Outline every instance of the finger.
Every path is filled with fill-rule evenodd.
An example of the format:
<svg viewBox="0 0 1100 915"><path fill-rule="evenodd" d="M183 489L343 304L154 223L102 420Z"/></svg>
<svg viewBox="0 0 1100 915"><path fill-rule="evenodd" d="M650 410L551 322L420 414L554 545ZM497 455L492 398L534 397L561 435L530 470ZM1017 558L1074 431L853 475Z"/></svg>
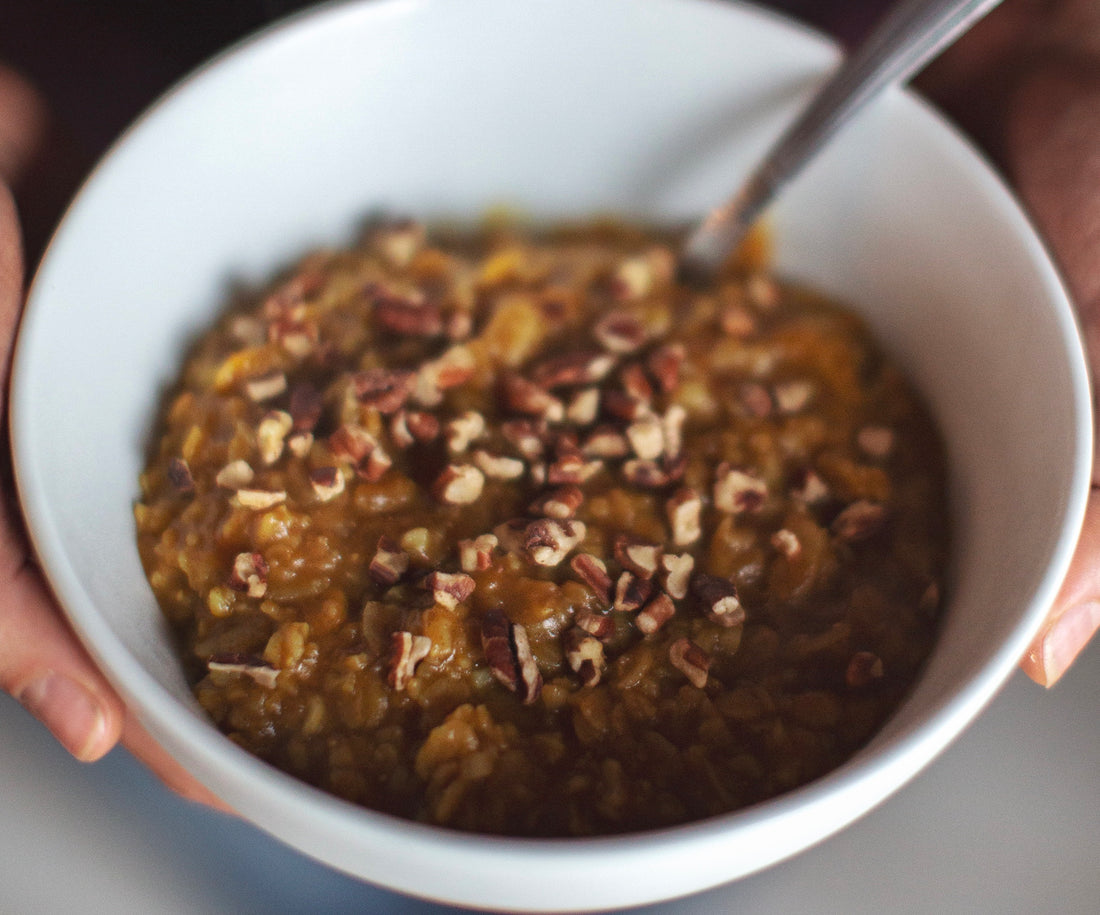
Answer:
<svg viewBox="0 0 1100 915"><path fill-rule="evenodd" d="M1100 501L1100 491L1094 489L1089 503L1081 537L1068 574L1049 617L1021 663L1024 670L1037 683L1050 687L1063 675L1100 627Z"/></svg>
<svg viewBox="0 0 1100 915"><path fill-rule="evenodd" d="M132 714L128 714L125 721L122 740L125 747L155 773L168 788L186 799L232 814L233 809L195 779L155 741Z"/></svg>
<svg viewBox="0 0 1100 915"><path fill-rule="evenodd" d="M49 131L50 120L45 106L40 97L23 78L9 68L0 65L0 180L12 187L17 187L28 172L42 151Z"/></svg>

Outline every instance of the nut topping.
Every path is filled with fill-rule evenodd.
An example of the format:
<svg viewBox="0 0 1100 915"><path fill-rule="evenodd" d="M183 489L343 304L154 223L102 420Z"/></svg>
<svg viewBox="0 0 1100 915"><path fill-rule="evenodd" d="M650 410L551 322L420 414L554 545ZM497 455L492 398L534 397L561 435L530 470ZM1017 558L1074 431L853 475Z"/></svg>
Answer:
<svg viewBox="0 0 1100 915"><path fill-rule="evenodd" d="M881 460L887 458L893 450L895 437L892 430L883 426L865 426L857 432L857 444L866 455L874 459Z"/></svg>
<svg viewBox="0 0 1100 915"><path fill-rule="evenodd" d="M801 544L796 534L788 529L783 528L775 532L770 539L771 544L780 553L790 559L796 558L801 552Z"/></svg>
<svg viewBox="0 0 1100 915"><path fill-rule="evenodd" d="M773 405L772 396L764 386L756 382L750 382L741 386L739 393L739 399L741 404L748 416L761 419L766 418L772 413Z"/></svg>
<svg viewBox="0 0 1100 915"><path fill-rule="evenodd" d="M607 571L605 563L596 557L586 553L579 553L571 559L570 566L580 579L590 586L597 595L604 599L607 603L611 602L612 581Z"/></svg>
<svg viewBox="0 0 1100 915"><path fill-rule="evenodd" d="M666 624L676 612L676 608L671 597L663 592L659 592L635 618L635 624L644 635L652 635Z"/></svg>
<svg viewBox="0 0 1100 915"><path fill-rule="evenodd" d="M700 517L703 505L702 498L695 490L688 487L681 487L666 502L666 509L672 531L673 543L679 547L689 546L698 540L702 533Z"/></svg>
<svg viewBox="0 0 1100 915"><path fill-rule="evenodd" d="M869 651L859 651L852 655L846 670L845 679L847 686L854 688L860 688L865 687L884 676L884 666L881 658Z"/></svg>
<svg viewBox="0 0 1100 915"><path fill-rule="evenodd" d="M575 620L576 626L590 635L602 641L608 639L614 632L615 626L614 621L610 615L603 613L580 613Z"/></svg>
<svg viewBox="0 0 1100 915"><path fill-rule="evenodd" d="M646 460L655 460L664 452L665 440L663 425L659 418L651 414L640 418L627 427L626 434L633 450L637 457Z"/></svg>
<svg viewBox="0 0 1100 915"><path fill-rule="evenodd" d="M384 415L395 414L405 403L412 393L413 372L392 369L372 368L355 373L351 379L353 390L357 400L365 406L373 407Z"/></svg>
<svg viewBox="0 0 1100 915"><path fill-rule="evenodd" d="M599 639L579 628L573 628L563 633L562 640L566 660L570 667L578 676L583 686L590 687L598 684L606 667L606 661L603 645Z"/></svg>
<svg viewBox="0 0 1100 915"><path fill-rule="evenodd" d="M666 592L673 598L680 600L687 596L695 561L693 556L688 552L680 555L665 553L661 558L662 583Z"/></svg>
<svg viewBox="0 0 1100 915"><path fill-rule="evenodd" d="M311 432L301 431L292 431L287 437L285 441L286 448L296 457L302 459L306 458L311 452L314 442L314 437Z"/></svg>
<svg viewBox="0 0 1100 915"><path fill-rule="evenodd" d="M767 485L763 480L745 471L731 468L728 464L724 463L717 468L713 497L715 507L721 511L733 514L756 511L762 506L768 495Z"/></svg>
<svg viewBox="0 0 1100 915"><path fill-rule="evenodd" d="M510 622L500 609L488 610L482 620L482 645L487 663L493 676L509 690L517 694L524 704L530 704L537 700L542 688L542 678L530 649L525 627Z"/></svg>
<svg viewBox="0 0 1100 915"><path fill-rule="evenodd" d="M710 619L728 628L740 625L745 621L745 611L738 597L736 588L732 581L724 578L703 573L697 573L692 577L691 591L703 606L705 615Z"/></svg>
<svg viewBox="0 0 1100 915"><path fill-rule="evenodd" d="M819 475L812 469L807 469L803 475L800 485L791 491L792 497L808 505L815 505L824 501L830 494L829 487Z"/></svg>
<svg viewBox="0 0 1100 915"><path fill-rule="evenodd" d="M441 311L437 305L389 294L379 290L374 306L375 319L383 329L398 335L425 337L434 337L442 334L444 327Z"/></svg>
<svg viewBox="0 0 1100 915"><path fill-rule="evenodd" d="M255 552L242 552L235 557L231 573L228 582L229 587L235 591L244 592L251 598L261 598L266 594L267 586L268 564L262 554Z"/></svg>
<svg viewBox="0 0 1100 915"><path fill-rule="evenodd" d="M318 499L323 502L329 501L345 490L345 478L338 468L331 466L315 468L310 473L310 479L311 485Z"/></svg>
<svg viewBox="0 0 1100 915"><path fill-rule="evenodd" d="M506 373L501 380L504 401L511 410L528 415L543 418L550 422L559 422L565 417L564 403L542 387L515 373Z"/></svg>
<svg viewBox="0 0 1100 915"><path fill-rule="evenodd" d="M599 411L600 395L598 388L592 387L580 390L572 398L566 408L566 419L571 423L578 426L588 426L596 420Z"/></svg>
<svg viewBox="0 0 1100 915"><path fill-rule="evenodd" d="M388 537L382 536L378 541L375 554L368 568L368 572L373 580L382 585L388 587L396 583L407 571L409 567L409 556L398 544Z"/></svg>
<svg viewBox="0 0 1100 915"><path fill-rule="evenodd" d="M604 463L601 459L587 460L578 452L563 455L548 466L547 481L551 484L582 484L587 481L603 468Z"/></svg>
<svg viewBox="0 0 1100 915"><path fill-rule="evenodd" d="M630 452L630 444L626 437L613 426L603 425L596 428L583 443L581 447L582 454L587 457L605 459L616 459L626 457Z"/></svg>
<svg viewBox="0 0 1100 915"><path fill-rule="evenodd" d="M432 591L435 604L451 609L468 599L475 589L476 585L474 580L470 575L463 573L447 573L439 571L434 571L426 577L426 586Z"/></svg>
<svg viewBox="0 0 1100 915"><path fill-rule="evenodd" d="M582 490L574 485L566 485L556 489L536 500L528 509L534 514L540 514L552 519L563 520L572 518L583 503L584 497Z"/></svg>
<svg viewBox="0 0 1100 915"><path fill-rule="evenodd" d="M377 446L377 441L369 432L358 426L346 424L339 428L329 436L328 443L329 449L337 460L357 468L360 464Z"/></svg>
<svg viewBox="0 0 1100 915"><path fill-rule="evenodd" d="M486 428L484 416L476 411L468 410L444 424L444 433L450 454L458 454L466 451L470 444L484 435Z"/></svg>
<svg viewBox="0 0 1100 915"><path fill-rule="evenodd" d="M208 670L215 674L230 674L247 676L260 686L269 689L275 688L279 671L265 663L261 658L236 654L222 654L212 656L207 663Z"/></svg>
<svg viewBox="0 0 1100 915"><path fill-rule="evenodd" d="M684 347L680 344L666 344L654 349L645 362L650 373L656 381L660 390L665 393L669 393L675 390L679 383L680 369L685 357Z"/></svg>
<svg viewBox="0 0 1100 915"><path fill-rule="evenodd" d="M443 471L433 484L433 494L443 503L451 505L464 505L473 503L480 497L484 484L484 475L479 469L471 465L450 464Z"/></svg>
<svg viewBox="0 0 1100 915"><path fill-rule="evenodd" d="M297 383L291 391L289 406L289 412L293 420L293 428L298 431L313 432L323 412L323 403L322 394L310 383Z"/></svg>
<svg viewBox="0 0 1100 915"><path fill-rule="evenodd" d="M587 529L584 524L578 521L564 520L560 521L547 518L534 521L527 525L524 535L523 548L533 563L544 566L557 566L584 538Z"/></svg>
<svg viewBox="0 0 1100 915"><path fill-rule="evenodd" d="M173 489L180 493L189 493L194 491L195 483L188 464L183 458L175 457L169 461L166 470L166 477Z"/></svg>
<svg viewBox="0 0 1100 915"><path fill-rule="evenodd" d="M708 653L688 638L679 638L669 646L669 658L671 663L684 674L692 685L700 689L704 688L707 683L711 659Z"/></svg>
<svg viewBox="0 0 1100 915"><path fill-rule="evenodd" d="M505 439L515 447L525 459L532 461L537 460L543 456L545 449L544 438L546 434L545 425L529 420L512 420L501 423L501 432Z"/></svg>
<svg viewBox="0 0 1100 915"><path fill-rule="evenodd" d="M849 505L835 518L831 527L838 538L849 543L868 539L878 533L884 526L886 519L886 510L883 504L860 500Z"/></svg>
<svg viewBox="0 0 1100 915"><path fill-rule="evenodd" d="M672 480L671 476L657 461L641 459L633 459L625 462L622 466L622 474L629 483L642 488L661 488L669 484Z"/></svg>
<svg viewBox="0 0 1100 915"><path fill-rule="evenodd" d="M243 488L237 490L231 500L234 505L253 510L265 510L286 501L287 495L286 491L271 491Z"/></svg>
<svg viewBox="0 0 1100 915"><path fill-rule="evenodd" d="M614 544L614 553L615 557L625 569L645 579L650 579L655 575L659 567L660 559L663 551L659 545L631 539L623 534L617 538Z"/></svg>
<svg viewBox="0 0 1100 915"><path fill-rule="evenodd" d="M524 473L526 466L522 460L513 457L496 455L482 449L474 451L472 456L474 463L488 479L506 480L514 480L520 478Z"/></svg>
<svg viewBox="0 0 1100 915"><path fill-rule="evenodd" d="M792 414L800 412L808 406L813 398L815 391L814 385L808 381L800 380L792 380L776 384L774 391L775 404L783 414Z"/></svg>
<svg viewBox="0 0 1100 915"><path fill-rule="evenodd" d="M632 612L640 609L649 599L655 590L655 586L652 580L640 577L626 570L621 574L616 583L612 608L618 612Z"/></svg>
<svg viewBox="0 0 1100 915"><path fill-rule="evenodd" d="M238 490L249 485L254 478L254 473L251 467L246 461L238 459L230 462L220 469L214 480L218 486L227 489Z"/></svg>
<svg viewBox="0 0 1100 915"><path fill-rule="evenodd" d="M646 342L648 334L644 325L632 312L617 310L606 314L594 327L593 334L598 343L611 353L621 354L630 354L641 348Z"/></svg>
<svg viewBox="0 0 1100 915"><path fill-rule="evenodd" d="M261 458L264 463L269 465L275 463L283 453L285 440L293 424L290 414L280 410L267 413L260 422L257 428L257 443Z"/></svg>
<svg viewBox="0 0 1100 915"><path fill-rule="evenodd" d="M565 386L589 385L601 381L615 365L615 357L607 353L591 352L571 352L552 357L541 362L532 369L531 379L534 383L548 390Z"/></svg>
<svg viewBox="0 0 1100 915"><path fill-rule="evenodd" d="M432 647L431 638L421 635L415 635L406 631L396 631L392 635L388 680L395 690L404 690L410 680L414 676L417 665L428 656Z"/></svg>
<svg viewBox="0 0 1100 915"><path fill-rule="evenodd" d="M486 570L491 567L493 560L493 553L499 542L497 537L492 534L483 534L474 539L461 540L458 545L460 566L464 572L468 573Z"/></svg>
<svg viewBox="0 0 1100 915"><path fill-rule="evenodd" d="M285 392L287 388L286 375L281 371L275 370L251 379L245 382L245 390L248 397L255 402L263 402L274 398Z"/></svg>

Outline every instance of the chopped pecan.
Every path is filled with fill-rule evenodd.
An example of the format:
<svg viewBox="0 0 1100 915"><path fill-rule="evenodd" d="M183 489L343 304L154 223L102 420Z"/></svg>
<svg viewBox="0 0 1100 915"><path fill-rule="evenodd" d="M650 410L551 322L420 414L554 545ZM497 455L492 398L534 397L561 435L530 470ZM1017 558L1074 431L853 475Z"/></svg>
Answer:
<svg viewBox="0 0 1100 915"><path fill-rule="evenodd" d="M517 553L522 552L526 531L529 521L524 518L513 518L494 527L492 534L497 538L499 547L506 553Z"/></svg>
<svg viewBox="0 0 1100 915"><path fill-rule="evenodd" d="M491 567L493 559L493 553L499 542L497 537L492 534L483 534L474 539L466 539L459 541L458 546L460 567L465 572L483 571Z"/></svg>
<svg viewBox="0 0 1100 915"><path fill-rule="evenodd" d="M632 612L640 609L649 599L655 590L655 586L652 580L640 577L628 571L624 571L619 577L616 583L612 606L615 611L622 612Z"/></svg>
<svg viewBox="0 0 1100 915"><path fill-rule="evenodd" d="M626 436L613 426L609 425L602 425L595 428L590 435L586 438L581 446L581 453L587 457L605 459L616 459L626 457L630 451L630 444Z"/></svg>
<svg viewBox="0 0 1100 915"><path fill-rule="evenodd" d="M803 380L791 380L777 383L774 388L774 397L776 405L781 412L788 415L800 412L812 401L815 391L815 387L811 382Z"/></svg>
<svg viewBox="0 0 1100 915"><path fill-rule="evenodd" d="M245 381L245 390L248 397L255 402L261 402L275 398L287 390L287 380L284 372L277 369Z"/></svg>
<svg viewBox="0 0 1100 915"><path fill-rule="evenodd" d="M566 386L590 385L601 381L615 365L615 358L612 354L597 352L573 351L550 357L538 363L531 369L531 381L544 388L549 389Z"/></svg>
<svg viewBox="0 0 1100 915"><path fill-rule="evenodd" d="M421 635L415 635L406 631L396 631L392 635L388 680L393 689L403 690L415 674L416 666L429 655L432 647L431 638Z"/></svg>
<svg viewBox="0 0 1100 915"><path fill-rule="evenodd" d="M525 459L532 461L536 460L543 456L545 450L546 424L530 420L509 420L501 424L501 432L505 439L515 447Z"/></svg>
<svg viewBox="0 0 1100 915"><path fill-rule="evenodd" d="M685 349L680 343L660 345L649 354L645 364L662 392L669 393L675 390L679 383L680 370L685 358Z"/></svg>
<svg viewBox="0 0 1100 915"><path fill-rule="evenodd" d="M791 491L791 496L807 505L816 505L829 497L830 493L829 487L821 477L811 468L806 468L797 484Z"/></svg>
<svg viewBox="0 0 1100 915"><path fill-rule="evenodd" d="M547 481L552 485L565 484L582 484L590 479L603 468L604 464L603 460L597 459L587 460L580 452L562 455L549 465L547 473Z"/></svg>
<svg viewBox="0 0 1100 915"><path fill-rule="evenodd" d="M289 413L279 410L275 410L267 413L261 420L257 427L256 435L258 448L262 462L269 465L275 463L283 453L286 437L294 423Z"/></svg>
<svg viewBox="0 0 1100 915"><path fill-rule="evenodd" d="M661 417L661 424L664 441L664 452L670 458L676 458L681 455L683 444L683 428L687 418L687 410L679 404L671 404Z"/></svg>
<svg viewBox="0 0 1100 915"><path fill-rule="evenodd" d="M884 666L881 658L869 651L859 651L853 654L846 669L845 680L848 686L854 688L861 688L884 676Z"/></svg>
<svg viewBox="0 0 1100 915"><path fill-rule="evenodd" d="M612 581L607 571L605 563L601 559L586 553L579 553L570 560L570 568L607 603L611 602Z"/></svg>
<svg viewBox="0 0 1100 915"><path fill-rule="evenodd" d="M219 470L215 478L216 484L223 488L235 490L248 486L254 478L254 471L246 461L238 459L228 463Z"/></svg>
<svg viewBox="0 0 1100 915"><path fill-rule="evenodd" d="M403 336L432 337L442 335L444 328L442 313L438 305L424 300L418 296L404 296L375 287L373 294L375 319L382 328L392 333Z"/></svg>
<svg viewBox="0 0 1100 915"><path fill-rule="evenodd" d="M432 441L440 434L440 423L436 416L430 412L414 410L410 411L402 409L397 411L393 416L390 423L390 430L391 438L397 447L403 449L410 447L418 442L425 443Z"/></svg>
<svg viewBox="0 0 1100 915"><path fill-rule="evenodd" d="M766 418L771 415L773 408L772 394L761 384L757 382L748 382L740 386L738 393L738 399L742 407L748 416L761 419Z"/></svg>
<svg viewBox="0 0 1100 915"><path fill-rule="evenodd" d="M864 500L859 500L850 504L841 511L833 521L831 528L838 538L847 542L856 542L868 539L878 533L884 526L887 515L884 504Z"/></svg>
<svg viewBox="0 0 1100 915"><path fill-rule="evenodd" d="M669 658L671 663L684 674L692 685L700 689L704 688L707 682L711 660L710 655L696 643L685 637L678 639L669 646Z"/></svg>
<svg viewBox="0 0 1100 915"><path fill-rule="evenodd" d="M873 459L880 460L887 458L893 450L895 438L893 431L887 427L870 425L861 428L857 434L857 444L864 453Z"/></svg>
<svg viewBox="0 0 1100 915"><path fill-rule="evenodd" d="M529 511L533 514L543 515L549 518L560 520L572 518L583 503L584 499L583 491L575 485L564 485L544 495L531 504Z"/></svg>
<svg viewBox="0 0 1100 915"><path fill-rule="evenodd" d="M433 592L433 598L437 605L452 609L469 598L474 591L476 586L474 579L469 575L464 573L448 573L440 571L434 571L425 579L426 587Z"/></svg>
<svg viewBox="0 0 1100 915"><path fill-rule="evenodd" d="M599 389L594 387L580 389L572 398L566 408L565 417L569 422L579 426L587 426L592 424L598 416L600 401Z"/></svg>
<svg viewBox="0 0 1100 915"><path fill-rule="evenodd" d="M661 578L664 589L673 599L683 599L687 595L695 562L694 557L688 552L680 555L665 553L661 558Z"/></svg>
<svg viewBox="0 0 1100 915"><path fill-rule="evenodd" d="M614 620L609 614L603 613L581 612L575 619L576 626L589 634L602 641L607 639L614 633L615 627Z"/></svg>
<svg viewBox="0 0 1100 915"><path fill-rule="evenodd" d="M241 552L235 557L231 573L228 580L229 587L235 591L244 592L251 598L260 598L266 595L269 566L263 555L257 552Z"/></svg>
<svg viewBox="0 0 1100 915"><path fill-rule="evenodd" d="M748 472L732 468L726 463L722 463L716 470L713 497L715 507L721 511L734 514L755 511L762 507L769 493L765 481Z"/></svg>
<svg viewBox="0 0 1100 915"><path fill-rule="evenodd" d="M456 310L447 316L445 324L445 334L451 341L461 341L469 338L473 332L474 326L474 319L472 314L465 310Z"/></svg>
<svg viewBox="0 0 1100 915"><path fill-rule="evenodd" d="M414 376L412 372L404 370L377 368L372 368L354 373L351 379L352 387L357 400L366 406L373 407L386 416L394 414L404 405L411 395Z"/></svg>
<svg viewBox="0 0 1100 915"><path fill-rule="evenodd" d="M664 452L665 440L663 425L660 419L652 413L641 417L629 425L626 430L626 435L637 457L644 460L656 460Z"/></svg>
<svg viewBox="0 0 1100 915"><path fill-rule="evenodd" d="M418 403L427 407L435 406L442 401L443 392L466 382L473 376L476 369L476 362L473 353L467 345L459 343L451 346L438 357L421 365L416 374L412 397Z"/></svg>
<svg viewBox="0 0 1100 915"><path fill-rule="evenodd" d="M745 306L738 303L732 303L723 307L719 314L719 323L723 333L736 338L744 339L753 335L757 329L757 321L754 315Z"/></svg>
<svg viewBox="0 0 1100 915"><path fill-rule="evenodd" d="M376 551L368 567L368 573L374 581L386 587L392 586L408 571L410 557L397 543L387 536L381 536L377 544Z"/></svg>
<svg viewBox="0 0 1100 915"><path fill-rule="evenodd" d="M584 538L587 528L582 522L569 520L556 520L547 518L534 521L527 525L524 535L523 548L527 555L534 564L545 566L557 566Z"/></svg>
<svg viewBox="0 0 1100 915"><path fill-rule="evenodd" d="M356 425L344 424L333 432L328 439L329 450L337 460L357 468L362 461L377 447L377 440L366 430Z"/></svg>
<svg viewBox="0 0 1100 915"><path fill-rule="evenodd" d="M174 457L167 463L166 476L169 483L178 493L189 493L194 491L195 483L187 461L179 457Z"/></svg>
<svg viewBox="0 0 1100 915"><path fill-rule="evenodd" d="M346 485L344 476L336 466L326 466L313 469L310 473L311 486L319 500L325 502L329 501L345 490Z"/></svg>
<svg viewBox="0 0 1100 915"><path fill-rule="evenodd" d="M448 464L433 484L433 492L439 501L452 505L462 505L474 503L481 495L484 484L484 475L479 469L471 465L459 464Z"/></svg>
<svg viewBox="0 0 1100 915"><path fill-rule="evenodd" d="M500 609L488 610L482 620L482 644L487 664L494 677L509 690L516 693L524 704L530 704L536 701L541 691L542 678L530 649L525 629L521 625L511 623Z"/></svg>
<svg viewBox="0 0 1100 915"><path fill-rule="evenodd" d="M292 418L294 430L312 432L319 421L323 412L323 398L319 391L312 385L307 382L296 383L290 392L289 412Z"/></svg>
<svg viewBox="0 0 1100 915"><path fill-rule="evenodd" d="M636 300L648 295L653 289L667 284L675 274L675 257L670 249L664 246L655 246L642 253L626 258L617 265L611 280L611 289L614 296L620 300Z"/></svg>
<svg viewBox="0 0 1100 915"><path fill-rule="evenodd" d="M254 510L265 510L286 501L287 495L286 491L271 491L245 488L237 489L232 498L233 505Z"/></svg>
<svg viewBox="0 0 1100 915"><path fill-rule="evenodd" d="M693 575L691 582L691 591L703 606L705 616L727 628L741 625L745 619L745 611L739 599L735 585L729 579L698 572Z"/></svg>
<svg viewBox="0 0 1100 915"><path fill-rule="evenodd" d="M488 479L507 480L515 480L522 476L526 468L525 463L518 458L493 454L483 449L477 449L472 456L474 463Z"/></svg>
<svg viewBox="0 0 1100 915"><path fill-rule="evenodd" d="M665 487L672 481L673 477L661 464L654 460L632 459L623 463L622 468L623 477L630 483L641 488L653 489Z"/></svg>
<svg viewBox="0 0 1100 915"><path fill-rule="evenodd" d="M603 391L603 407L605 412L618 419L630 422L651 411L650 402L614 388Z"/></svg>
<svg viewBox="0 0 1100 915"><path fill-rule="evenodd" d="M287 354L298 359L303 359L312 353L319 339L318 327L314 322L287 315L283 315L272 320L268 326L268 337L270 342L278 344Z"/></svg>
<svg viewBox="0 0 1100 915"><path fill-rule="evenodd" d="M360 462L356 469L358 475L369 482L378 482L393 465L393 460L379 445L371 450L366 459Z"/></svg>
<svg viewBox="0 0 1100 915"><path fill-rule="evenodd" d="M801 544L796 534L790 530L785 528L777 531L771 536L770 541L773 547L780 553L790 559L796 558L801 552Z"/></svg>
<svg viewBox="0 0 1100 915"><path fill-rule="evenodd" d="M642 366L637 363L629 363L622 368L619 376L623 394L632 400L636 406L633 409L636 415L641 415L651 403L654 395L653 389Z"/></svg>
<svg viewBox="0 0 1100 915"><path fill-rule="evenodd" d="M264 662L261 658L246 655L226 653L212 656L207 663L208 670L212 673L230 674L247 676L259 685L268 689L273 689L277 684L278 670Z"/></svg>
<svg viewBox="0 0 1100 915"><path fill-rule="evenodd" d="M422 224L412 221L401 221L380 226L370 233L369 244L375 250L391 265L398 268L407 267L418 252L424 247L426 240L426 231Z"/></svg>
<svg viewBox="0 0 1100 915"><path fill-rule="evenodd" d="M623 568L645 579L651 579L658 570L663 549L660 545L642 541L625 535L621 535L616 538L614 545L614 555Z"/></svg>
<svg viewBox="0 0 1100 915"><path fill-rule="evenodd" d="M473 410L467 410L444 424L444 432L448 449L453 455L466 451L470 444L485 435L486 425L484 417L481 413Z"/></svg>
<svg viewBox="0 0 1100 915"><path fill-rule="evenodd" d="M565 410L562 401L537 384L515 373L507 373L502 376L501 382L504 401L511 410L528 415L543 418L550 422L559 422L564 418Z"/></svg>
<svg viewBox="0 0 1100 915"><path fill-rule="evenodd" d="M597 638L577 627L566 631L561 638L566 660L573 672L577 674L583 686L591 687L598 684L606 667L606 659L603 645Z"/></svg>
<svg viewBox="0 0 1100 915"><path fill-rule="evenodd" d="M286 448L296 457L305 459L310 453L314 443L314 437L312 433L307 431L292 431L287 437L285 441Z"/></svg>
<svg viewBox="0 0 1100 915"><path fill-rule="evenodd" d="M658 592L645 606L643 610L635 617L635 625L645 635L651 635L663 627L672 617L677 610L671 597L663 592Z"/></svg>
<svg viewBox="0 0 1100 915"><path fill-rule="evenodd" d="M627 354L635 352L645 344L648 336L647 329L640 319L631 312L620 310L613 310L600 319L593 328L593 334L598 343L610 352L618 354Z"/></svg>
<svg viewBox="0 0 1100 915"><path fill-rule="evenodd" d="M689 487L681 487L666 502L666 509L671 527L673 544L680 547L688 546L696 542L702 536L701 517L703 502L698 492Z"/></svg>

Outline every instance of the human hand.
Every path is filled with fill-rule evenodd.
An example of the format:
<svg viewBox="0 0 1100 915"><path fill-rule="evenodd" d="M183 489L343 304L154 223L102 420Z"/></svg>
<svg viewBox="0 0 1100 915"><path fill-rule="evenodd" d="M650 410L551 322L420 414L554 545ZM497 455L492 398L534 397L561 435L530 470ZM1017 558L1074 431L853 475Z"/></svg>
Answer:
<svg viewBox="0 0 1100 915"><path fill-rule="evenodd" d="M50 729L61 744L78 760L93 761L105 755L120 739L174 790L188 798L219 807L225 806L192 778L155 743L131 715L67 627L31 555L23 532L9 472L0 473L0 688L13 696ZM51 180L40 168L50 133L47 111L34 91L14 73L0 66L0 361L7 379L12 346L23 297L23 255L21 233L15 205L15 192L28 200L28 206L52 196L53 188L37 196L35 182ZM28 222L33 226L46 217L40 209ZM1 449L4 465L10 462L6 440Z"/></svg>
<svg viewBox="0 0 1100 915"><path fill-rule="evenodd" d="M1005 171L1059 265L1077 309L1094 376L1100 377L1100 5L1093 0L1008 0L971 31L923 75L919 85L965 128ZM1067 577L1038 637L1020 664L1036 682L1050 687L1069 667L1100 626L1100 475L1094 466L1093 486L1080 539Z"/></svg>

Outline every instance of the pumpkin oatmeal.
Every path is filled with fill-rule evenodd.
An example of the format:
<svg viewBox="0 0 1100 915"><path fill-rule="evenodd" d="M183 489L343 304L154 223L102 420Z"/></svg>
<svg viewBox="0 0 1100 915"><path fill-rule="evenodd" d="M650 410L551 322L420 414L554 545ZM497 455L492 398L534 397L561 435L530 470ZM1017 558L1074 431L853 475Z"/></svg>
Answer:
<svg viewBox="0 0 1100 915"><path fill-rule="evenodd" d="M375 226L353 250L313 253L263 292L236 303L192 351L163 409L135 510L139 549L151 586L176 633L199 703L231 740L291 774L359 804L408 818L465 830L531 836L594 835L663 827L739 808L799 786L838 766L868 740L903 697L933 644L947 549L945 474L940 440L914 392L852 314L772 278L751 257L707 290L678 285L669 240L630 228L594 225L537 236L506 230L432 239L416 224Z"/></svg>

